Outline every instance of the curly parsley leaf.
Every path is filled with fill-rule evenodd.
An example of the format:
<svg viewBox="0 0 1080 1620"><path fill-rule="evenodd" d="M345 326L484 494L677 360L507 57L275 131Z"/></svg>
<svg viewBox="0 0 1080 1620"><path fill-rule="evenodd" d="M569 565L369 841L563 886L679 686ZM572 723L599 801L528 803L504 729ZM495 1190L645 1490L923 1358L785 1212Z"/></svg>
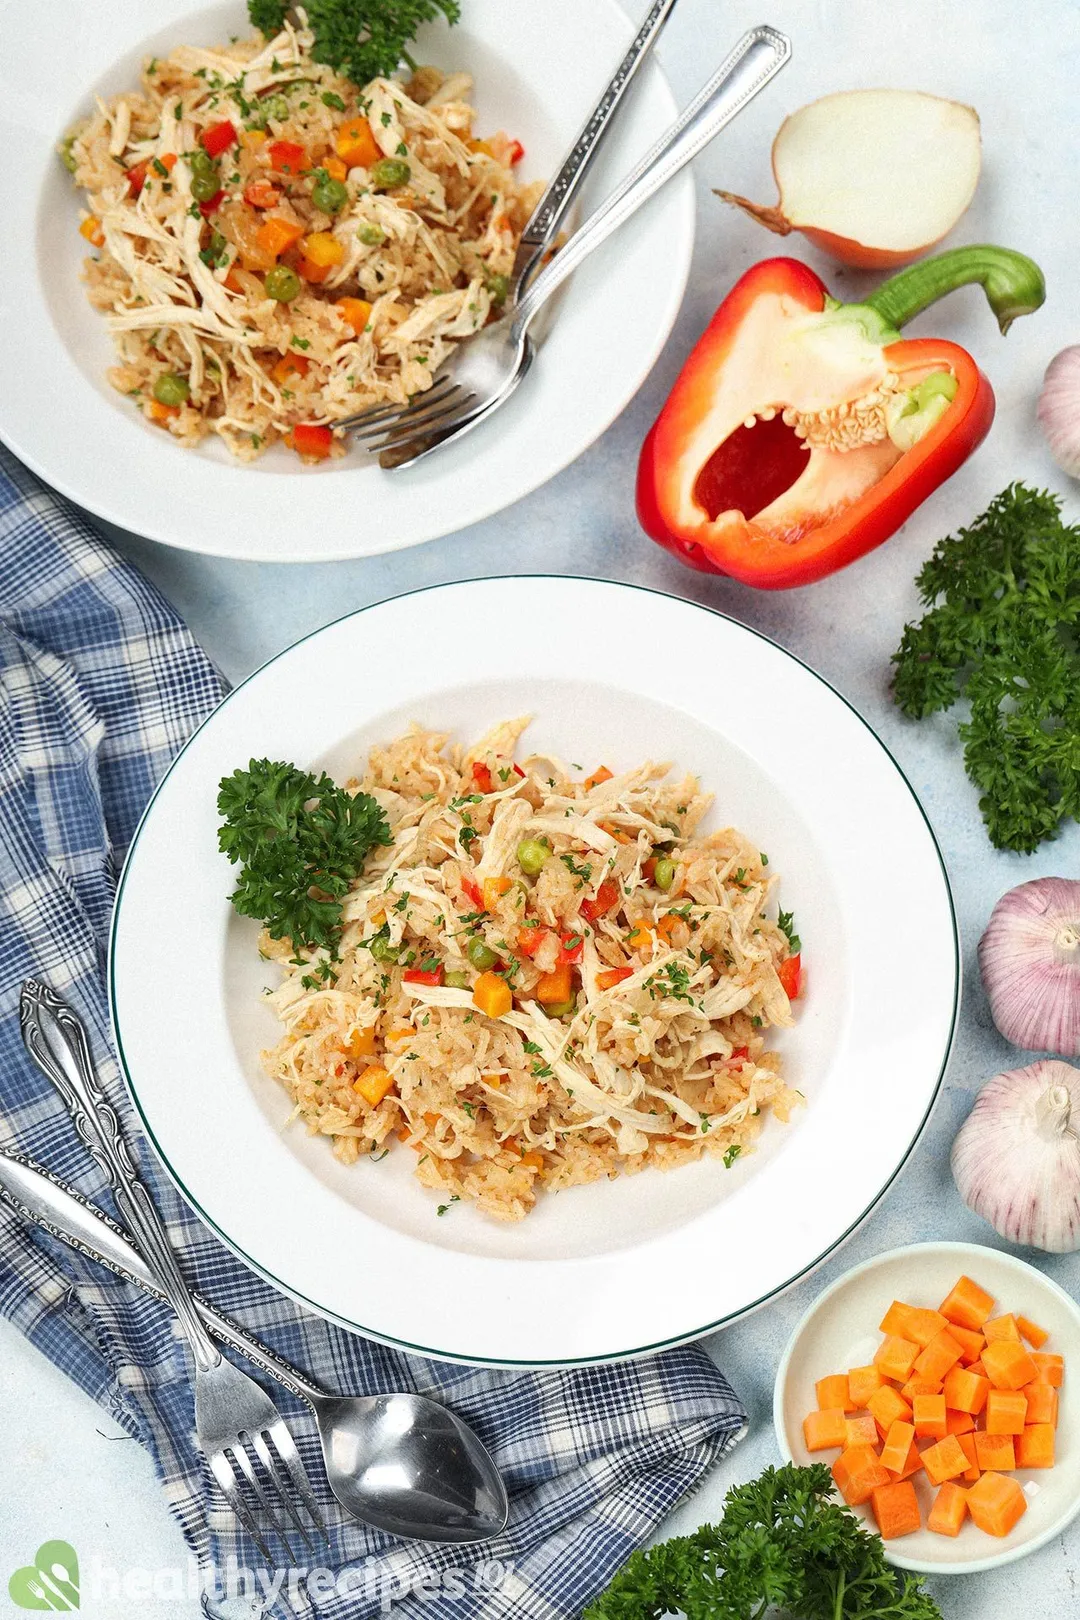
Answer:
<svg viewBox="0 0 1080 1620"><path fill-rule="evenodd" d="M913 719L926 717L967 699L970 717L958 723L967 773L980 792L980 808L993 845L1028 854L1057 833L1063 819L1080 817L1080 527L1062 522L1059 497L1016 483L1001 492L972 524L940 542L915 581L928 610L918 622L907 625L894 659L893 695L898 707Z"/></svg>
<svg viewBox="0 0 1080 1620"><path fill-rule="evenodd" d="M408 57L406 48L422 24L434 20L441 12L452 25L460 16L460 0L305 0L305 9L315 40L312 54L315 60L325 64L360 86L374 78L390 76ZM269 39L281 31L289 6L281 0L248 0L249 19Z"/></svg>
<svg viewBox="0 0 1080 1620"><path fill-rule="evenodd" d="M274 939L288 938L298 947L337 949L341 930L342 901L372 848L392 842L385 816L377 802L367 794L349 794L323 772L317 777L286 763L252 759L247 770L238 770L219 783L218 810L224 821L219 829L219 849L242 868L231 902L239 912L263 922Z"/></svg>
<svg viewBox="0 0 1080 1620"><path fill-rule="evenodd" d="M790 1464L729 1490L721 1522L632 1555L606 1591L586 1609L583 1620L660 1620L661 1616L680 1612L688 1620L755 1620L767 1610L780 1609L797 1620L941 1620L940 1610L915 1577L893 1569L885 1560L883 1542L845 1507L833 1501L830 1470L820 1464L805 1468Z"/></svg>
<svg viewBox="0 0 1080 1620"><path fill-rule="evenodd" d="M790 951L792 955L800 954L801 948L801 940L794 927L794 912L786 912L781 909L778 914L777 923L778 928L787 936Z"/></svg>

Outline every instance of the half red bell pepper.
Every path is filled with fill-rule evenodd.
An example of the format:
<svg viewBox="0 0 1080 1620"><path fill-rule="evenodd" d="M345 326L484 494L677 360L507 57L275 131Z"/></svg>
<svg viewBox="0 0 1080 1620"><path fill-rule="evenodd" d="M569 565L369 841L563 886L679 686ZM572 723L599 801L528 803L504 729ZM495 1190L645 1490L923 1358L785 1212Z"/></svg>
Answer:
<svg viewBox="0 0 1080 1620"><path fill-rule="evenodd" d="M1046 293L1041 271L1026 256L990 245L956 249L906 268L858 305L839 305L812 269L790 258L767 259L743 275L719 309L691 354L642 449L637 480L638 518L651 537L691 566L771 590L806 584L834 572L885 541L935 488L952 474L984 438L994 417L994 398L989 384L965 349L939 339L901 340L899 328L951 289L979 281L1003 332L1016 316L1038 309Z"/></svg>

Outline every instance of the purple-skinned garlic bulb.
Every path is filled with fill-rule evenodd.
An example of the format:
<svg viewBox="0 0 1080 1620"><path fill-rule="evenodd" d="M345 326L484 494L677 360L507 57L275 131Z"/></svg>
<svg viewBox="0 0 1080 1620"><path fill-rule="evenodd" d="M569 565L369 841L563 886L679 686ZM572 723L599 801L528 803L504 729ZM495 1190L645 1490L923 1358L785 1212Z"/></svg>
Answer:
<svg viewBox="0 0 1080 1620"><path fill-rule="evenodd" d="M1051 1052L1072 1057L1080 1055L1080 882L1061 878L1041 878L1020 885L1003 896L995 906L978 948L980 968L995 1025L1007 1040L1025 1050Z"/></svg>
<svg viewBox="0 0 1080 1620"><path fill-rule="evenodd" d="M1080 1249L1080 1145L1072 1121L1080 1118L1080 1070L1058 1059L1046 1060L996 1076L984 1085L954 1143L951 1156L952 1174L963 1202L1008 1240L1054 1254Z"/></svg>

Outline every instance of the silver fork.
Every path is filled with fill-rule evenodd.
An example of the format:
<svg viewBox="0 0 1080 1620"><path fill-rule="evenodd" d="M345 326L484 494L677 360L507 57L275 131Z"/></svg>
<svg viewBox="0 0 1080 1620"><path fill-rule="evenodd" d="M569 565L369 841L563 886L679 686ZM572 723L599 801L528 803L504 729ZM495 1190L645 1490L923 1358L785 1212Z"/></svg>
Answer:
<svg viewBox="0 0 1080 1620"><path fill-rule="evenodd" d="M23 1041L30 1056L63 1097L78 1134L108 1178L120 1210L155 1277L180 1321L195 1359L195 1416L197 1438L230 1507L268 1562L274 1561L245 1498L245 1486L288 1549L288 1520L312 1553L316 1547L298 1509L297 1499L307 1508L317 1535L326 1540L326 1526L289 1430L275 1405L257 1383L226 1360L208 1334L178 1264L164 1224L138 1174L114 1110L97 1083L84 1025L73 1009L46 986L31 978L22 985L20 1015Z"/></svg>
<svg viewBox="0 0 1080 1620"><path fill-rule="evenodd" d="M535 349L527 329L544 304L581 263L698 154L784 66L792 54L789 40L775 29L763 25L748 32L679 119L534 280L517 305L500 320L458 346L437 375L431 389L406 406L372 408L338 423L381 452L381 465L388 467L410 464L478 424L509 398L532 365Z"/></svg>

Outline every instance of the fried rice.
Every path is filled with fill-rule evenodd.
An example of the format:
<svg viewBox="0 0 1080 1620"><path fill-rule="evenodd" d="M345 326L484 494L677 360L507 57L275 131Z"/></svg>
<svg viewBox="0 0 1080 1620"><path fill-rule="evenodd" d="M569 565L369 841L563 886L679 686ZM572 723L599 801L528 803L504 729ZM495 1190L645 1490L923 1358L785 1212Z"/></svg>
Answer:
<svg viewBox="0 0 1080 1620"><path fill-rule="evenodd" d="M105 101L67 137L60 151L89 204L79 229L100 252L84 264L89 301L105 315L119 357L108 380L187 448L216 433L235 457L248 462L281 438L316 460L345 451L331 424L357 410L422 394L453 345L483 327L504 298L520 234L541 187L518 184L513 168L523 149L503 134L475 140L470 76L422 67L407 82L378 78L361 89L312 58L313 34L303 20L269 41L260 36L209 49L187 44L145 64L140 88ZM297 290L286 300L267 293L274 287Z"/></svg>
<svg viewBox="0 0 1080 1620"><path fill-rule="evenodd" d="M343 1163L408 1150L421 1183L438 1196L440 1212L459 1199L507 1222L524 1218L541 1194L651 1167L668 1170L710 1156L728 1167L755 1142L768 1111L784 1122L800 1095L786 1086L767 1031L793 1024L788 987L799 992L789 926L771 918L778 877L757 845L732 828L697 834L711 801L691 775L672 783L668 765L647 762L618 775L601 768L582 781L558 758L513 758L527 718L499 724L471 748L419 727L372 751L365 778L348 786L372 794L386 812L394 843L373 853L343 906L345 924L337 958L262 936L261 951L281 967L282 981L264 996L285 1031L278 1045L262 1055L266 1072L285 1087L308 1131L326 1136Z"/></svg>

